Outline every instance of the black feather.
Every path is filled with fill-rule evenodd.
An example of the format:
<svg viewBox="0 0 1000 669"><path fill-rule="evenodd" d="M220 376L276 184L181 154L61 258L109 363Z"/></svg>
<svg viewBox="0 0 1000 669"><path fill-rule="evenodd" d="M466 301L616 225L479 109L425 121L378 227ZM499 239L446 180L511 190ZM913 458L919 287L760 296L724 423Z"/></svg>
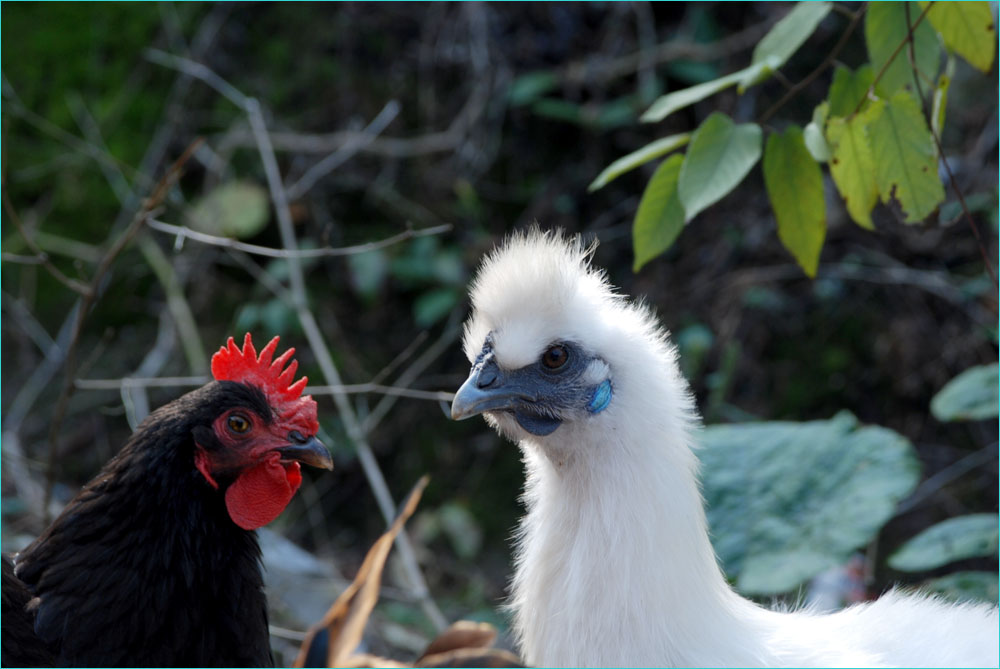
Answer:
<svg viewBox="0 0 1000 669"><path fill-rule="evenodd" d="M272 414L263 392L235 382L213 382L151 413L122 449L64 510L54 523L16 558L16 574L36 598L34 630L56 652L55 663L66 666L272 666L257 535L234 524L224 507L225 480L215 490L194 467L194 433L205 449L221 448L210 428L215 417L239 405L256 411L267 422Z"/></svg>

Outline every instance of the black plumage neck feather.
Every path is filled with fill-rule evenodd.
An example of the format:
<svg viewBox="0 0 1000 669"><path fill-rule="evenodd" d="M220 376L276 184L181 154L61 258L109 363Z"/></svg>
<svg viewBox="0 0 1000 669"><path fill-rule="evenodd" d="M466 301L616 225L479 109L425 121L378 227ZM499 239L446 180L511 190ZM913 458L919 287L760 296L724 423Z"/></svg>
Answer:
<svg viewBox="0 0 1000 669"><path fill-rule="evenodd" d="M254 388L231 382L212 383L151 413L124 447L66 508L56 521L17 558L17 575L37 597L35 629L41 638L56 648L58 664L84 666L271 666L266 609L260 564L260 552L255 533L235 526L224 507L223 492L210 486L195 467L193 431L210 425L213 419L232 406L247 406L247 401L268 407L263 395Z"/></svg>

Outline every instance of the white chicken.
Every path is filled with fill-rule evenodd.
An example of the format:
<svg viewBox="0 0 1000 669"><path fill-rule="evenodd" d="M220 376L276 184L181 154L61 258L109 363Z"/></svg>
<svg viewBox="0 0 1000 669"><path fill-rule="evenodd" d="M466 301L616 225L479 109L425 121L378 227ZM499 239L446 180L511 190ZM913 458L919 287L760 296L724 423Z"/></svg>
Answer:
<svg viewBox="0 0 1000 669"><path fill-rule="evenodd" d="M998 666L998 609L984 605L952 604L925 596L888 592L878 600L831 614L768 610L734 592L723 575L710 542L699 484L695 444L699 418L672 346L651 310L617 295L601 271L590 268L590 255L578 240L535 230L513 236L484 261L471 289L473 312L465 326L464 351L474 366L451 406L455 420L483 413L488 423L521 447L526 474L525 515L519 528L510 607L523 658L534 666Z"/></svg>

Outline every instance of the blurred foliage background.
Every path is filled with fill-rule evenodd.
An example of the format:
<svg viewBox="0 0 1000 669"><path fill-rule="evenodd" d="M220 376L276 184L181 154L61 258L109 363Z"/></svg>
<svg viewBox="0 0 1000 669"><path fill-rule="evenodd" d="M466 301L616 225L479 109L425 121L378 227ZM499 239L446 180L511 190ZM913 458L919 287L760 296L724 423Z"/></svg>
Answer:
<svg viewBox="0 0 1000 669"><path fill-rule="evenodd" d="M983 257L997 258L997 80L959 63L949 95L944 151L975 216L982 247L958 212L954 195L923 225L905 225L891 208L876 207L874 234L851 223L828 187L829 227L817 279L808 281L780 245L759 174L690 224L667 254L632 274L631 221L654 162L589 195L586 186L613 160L661 136L688 131L719 107L738 121L752 119L786 91L780 77L741 96L730 90L650 126L637 120L655 96L742 68L759 37L788 9L780 3L400 4L196 3L4 3L2 10L3 109L2 352L4 551L14 550L43 526L39 493L49 481L48 432L63 384L62 359L79 296L42 265L26 234L62 274L86 283L167 168L197 136L205 138L155 220L260 246L283 247L258 143L245 111L218 90L218 78L259 103L278 162L299 247L321 249L405 237L372 252L304 258L307 300L345 385L372 384L426 391L420 398L359 391L346 396L397 502L423 472L433 477L408 531L433 597L449 620L468 617L499 622L522 477L518 451L476 420L453 424L433 392L457 390L469 369L458 342L467 306L465 288L480 257L508 232L536 222L600 240L595 259L625 293L647 299L672 333L706 422L827 419L845 409L862 421L894 429L915 444L925 480L943 471L941 481L889 522L866 552L865 590L875 596L893 582L914 580L880 559L920 531L945 518L997 510L997 421L942 423L928 410L932 396L961 371L997 360L997 289L984 270ZM288 279L289 261L179 238L149 225L113 262L80 333L75 378L108 382L77 385L58 435L60 455L51 473L53 505L67 501L119 447L143 413L200 384L210 355L230 334L282 335L315 385L324 379L293 306L273 284ZM291 597L274 621L300 631L315 618L295 606L310 597L332 598L386 525L339 410L330 394L316 394L334 453L336 472L311 477L273 528L320 559L332 588ZM378 648L416 648L431 628L398 569L389 575L370 641ZM798 81L822 61L846 20L834 12L784 69L784 79ZM821 79L788 104L784 115L804 125L829 82ZM856 33L840 58L850 68L864 61L864 38ZM160 386L120 389L124 377L181 377ZM996 571L995 556L957 565Z"/></svg>

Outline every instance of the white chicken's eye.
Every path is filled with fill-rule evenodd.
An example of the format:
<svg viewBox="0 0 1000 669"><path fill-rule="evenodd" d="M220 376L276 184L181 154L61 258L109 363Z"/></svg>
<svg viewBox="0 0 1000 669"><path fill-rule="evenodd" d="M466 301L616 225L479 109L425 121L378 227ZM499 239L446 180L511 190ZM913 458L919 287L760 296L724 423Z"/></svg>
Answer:
<svg viewBox="0 0 1000 669"><path fill-rule="evenodd" d="M244 416L235 412L227 418L227 426L231 432L239 434L244 434L250 430L251 424L249 420Z"/></svg>
<svg viewBox="0 0 1000 669"><path fill-rule="evenodd" d="M555 370L564 366L568 360L569 354L566 348L562 346L557 345L549 348L542 354L542 364L547 368L551 370Z"/></svg>

